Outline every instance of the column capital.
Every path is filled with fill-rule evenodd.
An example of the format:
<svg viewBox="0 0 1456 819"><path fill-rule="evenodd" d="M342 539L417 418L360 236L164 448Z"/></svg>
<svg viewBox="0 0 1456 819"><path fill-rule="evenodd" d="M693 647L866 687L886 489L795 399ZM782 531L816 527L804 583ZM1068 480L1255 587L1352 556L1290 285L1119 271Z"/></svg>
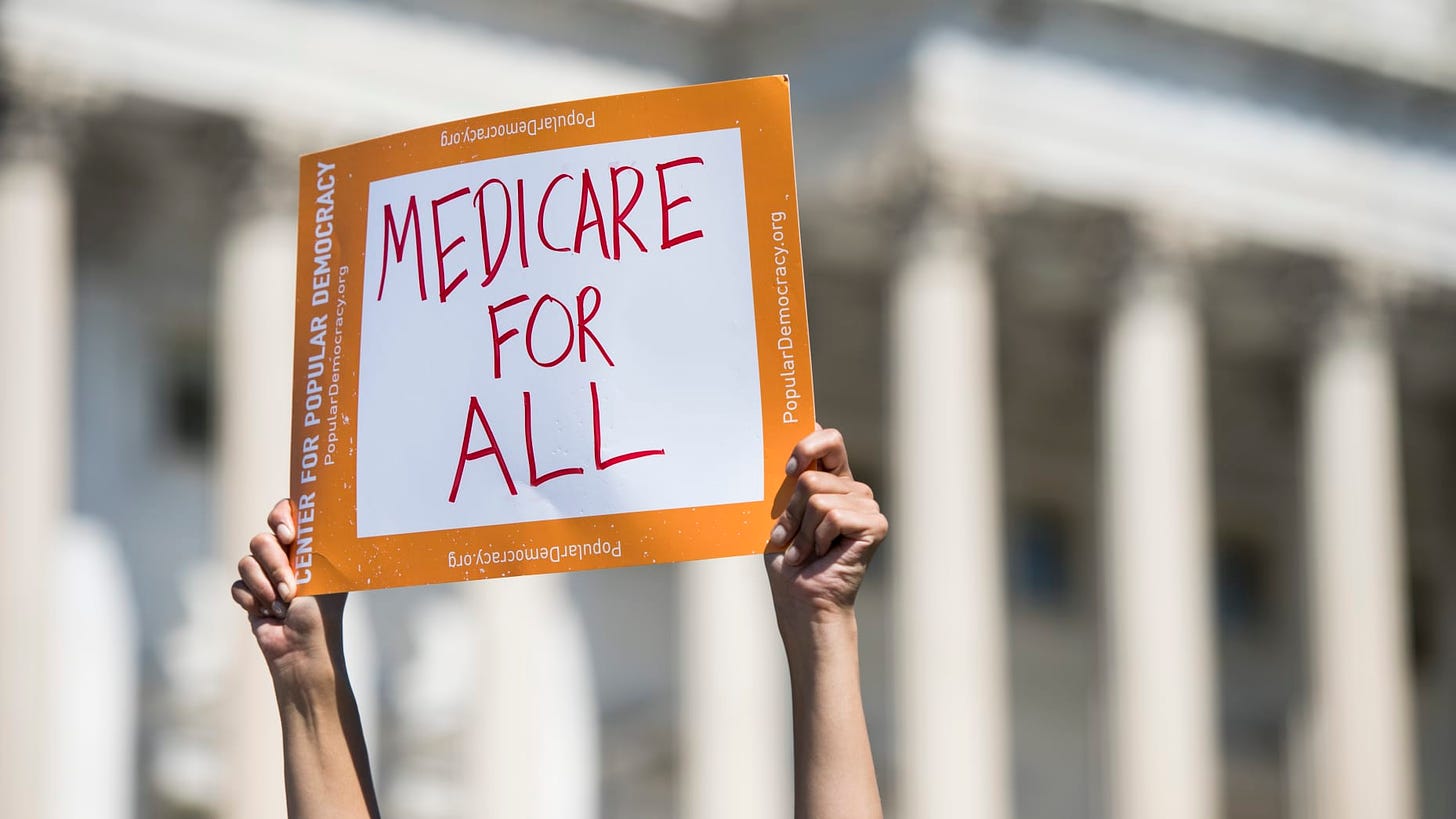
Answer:
<svg viewBox="0 0 1456 819"><path fill-rule="evenodd" d="M1361 259L1330 263L1330 273L1324 289L1313 294L1307 302L1303 323L1306 346L1312 356L1331 344L1371 342L1384 346L1389 343L1390 317L1396 294L1393 282L1398 280L1393 270Z"/></svg>
<svg viewBox="0 0 1456 819"><path fill-rule="evenodd" d="M982 174L960 174L954 182L940 177L928 170L916 189L916 198L904 205L898 220L898 232L902 248L901 259L920 257L927 253L955 253L983 267L989 257L993 231L998 217L1026 206L1031 200L1030 193L1005 175L989 172Z"/></svg>
<svg viewBox="0 0 1456 819"><path fill-rule="evenodd" d="M1326 345L1353 342L1386 342L1389 328L1388 313L1389 304L1383 297L1358 285L1353 286L1347 281L1342 281L1310 321L1308 344L1317 349Z"/></svg>
<svg viewBox="0 0 1456 819"><path fill-rule="evenodd" d="M922 176L918 184L922 209L935 209L976 219L1014 211L1027 206L1034 198L1032 191L1008 174L989 167L978 168L942 167L934 161L927 161L921 169Z"/></svg>
<svg viewBox="0 0 1456 819"><path fill-rule="evenodd" d="M1145 213L1135 215L1132 220L1135 236L1141 249L1145 252L1164 258L1184 262L1198 262L1209 258L1223 251L1232 244L1232 239L1220 231L1201 221L1171 214L1154 214Z"/></svg>
<svg viewBox="0 0 1456 819"><path fill-rule="evenodd" d="M306 149L307 142L297 129L273 121L252 120L244 123L245 143L237 147L239 166L234 177L240 180L232 205L237 218L269 216L294 217L298 204L299 171L298 158Z"/></svg>
<svg viewBox="0 0 1456 819"><path fill-rule="evenodd" d="M978 208L928 199L920 202L905 215L904 222L900 227L901 259L918 258L927 254L947 254L982 257L986 236L986 227L982 212Z"/></svg>
<svg viewBox="0 0 1456 819"><path fill-rule="evenodd" d="M84 121L88 115L116 104L118 96L109 90L75 76L47 69L12 63L4 66L3 88L3 122L0 126L0 158L11 159L26 158L68 163L80 138Z"/></svg>
<svg viewBox="0 0 1456 819"><path fill-rule="evenodd" d="M1200 271L1226 245L1221 235L1199 222L1161 214L1154 215L1145 214L1132 217L1129 230L1131 243L1126 265L1114 271L1109 294L1114 304L1128 299L1154 294L1183 299L1195 299L1201 286Z"/></svg>
<svg viewBox="0 0 1456 819"><path fill-rule="evenodd" d="M64 164L69 162L79 134L75 109L60 100L29 91L12 89L8 90L0 134L0 160L39 160Z"/></svg>

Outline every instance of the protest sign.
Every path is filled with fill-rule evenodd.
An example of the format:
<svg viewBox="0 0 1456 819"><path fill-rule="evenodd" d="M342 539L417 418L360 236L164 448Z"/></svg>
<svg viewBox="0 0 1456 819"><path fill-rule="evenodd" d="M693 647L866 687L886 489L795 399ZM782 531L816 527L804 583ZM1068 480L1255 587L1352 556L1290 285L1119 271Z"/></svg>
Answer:
<svg viewBox="0 0 1456 819"><path fill-rule="evenodd" d="M814 410L800 253L787 78L768 77L549 105L422 128L301 157L291 486L299 532L292 556L302 594L709 558L762 551L793 443L813 429Z"/></svg>

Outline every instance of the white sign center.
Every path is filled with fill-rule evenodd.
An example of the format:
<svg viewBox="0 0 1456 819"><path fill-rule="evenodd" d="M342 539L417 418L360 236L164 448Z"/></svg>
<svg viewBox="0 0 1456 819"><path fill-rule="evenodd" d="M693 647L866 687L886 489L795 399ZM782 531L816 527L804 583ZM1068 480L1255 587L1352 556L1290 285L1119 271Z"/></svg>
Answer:
<svg viewBox="0 0 1456 819"><path fill-rule="evenodd" d="M372 182L369 196L360 345L357 426L357 536L364 537L572 517L755 501L763 499L762 422L740 134L729 129L569 148L456 165Z"/></svg>

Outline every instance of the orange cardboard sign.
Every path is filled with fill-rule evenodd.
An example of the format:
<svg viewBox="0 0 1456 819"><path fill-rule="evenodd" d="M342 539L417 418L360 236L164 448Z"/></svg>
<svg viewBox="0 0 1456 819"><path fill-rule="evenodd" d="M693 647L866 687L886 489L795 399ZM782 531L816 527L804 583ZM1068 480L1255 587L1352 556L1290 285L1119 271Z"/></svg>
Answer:
<svg viewBox="0 0 1456 819"><path fill-rule="evenodd" d="M697 559L762 552L792 446L813 428L814 408L801 263L787 78L767 77L541 106L417 129L301 157L291 484L299 535L292 557L301 592L308 594Z"/></svg>

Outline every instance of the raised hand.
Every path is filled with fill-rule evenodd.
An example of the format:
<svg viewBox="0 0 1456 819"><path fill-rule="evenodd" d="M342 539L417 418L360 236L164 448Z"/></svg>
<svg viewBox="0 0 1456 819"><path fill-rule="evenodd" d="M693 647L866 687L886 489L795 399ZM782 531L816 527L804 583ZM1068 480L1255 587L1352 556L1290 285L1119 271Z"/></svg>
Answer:
<svg viewBox="0 0 1456 819"><path fill-rule="evenodd" d="M869 487L853 479L843 438L836 430L817 429L797 444L785 470L796 481L795 492L770 533L770 545L787 547L783 553L766 553L765 560L791 676L795 743L795 815L803 818L878 819L882 814L859 686L857 626L853 605L869 564L889 527Z"/></svg>
<svg viewBox="0 0 1456 819"><path fill-rule="evenodd" d="M289 816L295 819L326 817L379 817L358 709L343 657L342 617L346 596L296 597L296 581L286 551L298 532L288 499L275 504L267 519L268 531L255 535L238 566L240 579L231 586L232 599L248 614L250 626L273 677L282 728L285 781Z"/></svg>
<svg viewBox="0 0 1456 819"><path fill-rule="evenodd" d="M267 518L268 531L257 533L250 541L249 552L238 563L239 580L232 585L232 597L248 614L250 627L273 674L324 671L343 648L338 643L346 594L317 597L296 597L296 581L285 549L295 541L296 529L289 500L281 500L273 508Z"/></svg>
<svg viewBox="0 0 1456 819"><path fill-rule="evenodd" d="M785 618L799 619L850 613L873 554L889 528L870 487L853 479L843 436L835 429L817 429L797 444L786 466L786 473L796 477L796 487L786 508L771 531L769 541L772 546L786 546L784 553L765 556L781 627Z"/></svg>

